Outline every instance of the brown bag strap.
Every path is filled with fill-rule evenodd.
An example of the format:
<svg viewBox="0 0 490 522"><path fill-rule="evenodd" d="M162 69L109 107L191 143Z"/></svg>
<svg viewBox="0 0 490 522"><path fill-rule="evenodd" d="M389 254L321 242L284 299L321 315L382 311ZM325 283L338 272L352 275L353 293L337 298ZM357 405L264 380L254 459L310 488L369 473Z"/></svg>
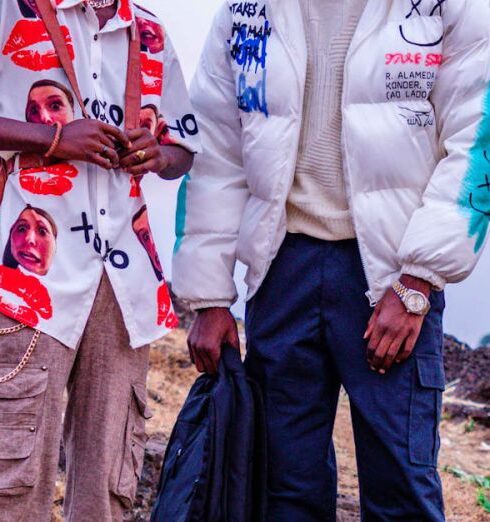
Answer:
<svg viewBox="0 0 490 522"><path fill-rule="evenodd" d="M141 73L140 44L139 34L137 29L133 32L130 26L129 31L130 42L129 47L128 66L126 82L125 103L125 126L126 130L133 129L139 127L139 115L141 104L141 94L140 77ZM51 0L35 0L40 13L51 39L61 64L67 76L74 93L79 103L84 118L90 118L85 108L79 87L78 82L71 58L53 6L52 7Z"/></svg>
<svg viewBox="0 0 490 522"><path fill-rule="evenodd" d="M140 50L141 46L139 33L136 28L133 39L130 29L130 38L127 75L125 97L125 130L132 130L140 126L141 94L141 63Z"/></svg>

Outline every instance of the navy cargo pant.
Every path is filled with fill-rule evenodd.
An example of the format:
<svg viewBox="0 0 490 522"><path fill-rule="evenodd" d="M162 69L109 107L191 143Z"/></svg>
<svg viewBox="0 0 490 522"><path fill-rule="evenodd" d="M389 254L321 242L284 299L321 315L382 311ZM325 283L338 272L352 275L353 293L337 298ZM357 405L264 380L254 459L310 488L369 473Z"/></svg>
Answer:
<svg viewBox="0 0 490 522"><path fill-rule="evenodd" d="M372 311L365 296L367 286L356 240L325 242L297 234L288 234L260 290L248 304L246 316L247 337L247 369L261 385L265 398L268 434L268 522L334 522L336 506L336 467L332 433L340 386L344 386L350 399L360 486L362 520L368 522L439 522L444 520L441 484L436 468L439 444L438 431L444 376L442 360L442 317L444 298L442 293L435 293L431 298L432 308L425 320L421 335L412 357L404 364L395 366L384 376L370 370L366 357L366 343L362 338Z"/></svg>

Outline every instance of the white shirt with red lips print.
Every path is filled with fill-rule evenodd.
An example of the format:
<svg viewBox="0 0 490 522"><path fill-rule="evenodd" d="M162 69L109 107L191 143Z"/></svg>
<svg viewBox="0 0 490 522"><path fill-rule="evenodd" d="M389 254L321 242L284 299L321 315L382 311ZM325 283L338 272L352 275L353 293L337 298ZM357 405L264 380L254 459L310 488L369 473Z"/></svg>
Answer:
<svg viewBox="0 0 490 522"><path fill-rule="evenodd" d="M0 312L52 336L71 348L77 345L89 316L103 270L107 271L122 312L132 347L137 348L160 337L177 322L149 226L144 196L137 180L119 170L106 171L94 165L79 161L56 163L43 168L20 165L19 155L0 153L10 170L0 208ZM94 10L81 0L53 0L75 69L86 109L91 117L124 129L125 87L128 53L129 29L140 32L141 44L142 125L151 117L152 129L161 143L178 143L194 153L200 149L197 125L189 100L178 60L161 22L154 15L126 0L119 0L117 13L101 30ZM57 120L63 125L83 116L33 0L0 0L0 116L35 123L54 124Z"/></svg>

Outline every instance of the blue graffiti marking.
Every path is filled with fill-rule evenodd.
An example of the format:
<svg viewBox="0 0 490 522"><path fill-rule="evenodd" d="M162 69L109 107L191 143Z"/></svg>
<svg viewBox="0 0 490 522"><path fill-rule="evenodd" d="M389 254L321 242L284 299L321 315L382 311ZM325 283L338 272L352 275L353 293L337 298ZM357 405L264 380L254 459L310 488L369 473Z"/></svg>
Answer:
<svg viewBox="0 0 490 522"><path fill-rule="evenodd" d="M267 42L271 32L268 20L263 27L258 28L254 26L249 26L245 24L234 26L233 31L233 41L231 45L231 55L234 61L241 67L243 71L249 71L254 64L256 73L260 66L263 70L266 66L267 48Z"/></svg>
<svg viewBox="0 0 490 522"><path fill-rule="evenodd" d="M266 70L268 50L268 41L272 33L272 29L266 15L266 10L265 6L260 9L258 3L246 2L233 4L231 9L234 15L240 15L249 19L245 21L240 17L233 22L231 37L228 41L232 60L239 67L239 74L237 82L237 101L239 109L245 112L262 112L267 118L269 115L266 97L266 81L267 75Z"/></svg>
<svg viewBox="0 0 490 522"><path fill-rule="evenodd" d="M252 112L262 112L267 117L269 116L266 98L266 71L264 68L262 79L258 80L255 86L251 86L247 85L247 79L244 73L241 73L238 81L237 98L239 108L245 112L249 113Z"/></svg>

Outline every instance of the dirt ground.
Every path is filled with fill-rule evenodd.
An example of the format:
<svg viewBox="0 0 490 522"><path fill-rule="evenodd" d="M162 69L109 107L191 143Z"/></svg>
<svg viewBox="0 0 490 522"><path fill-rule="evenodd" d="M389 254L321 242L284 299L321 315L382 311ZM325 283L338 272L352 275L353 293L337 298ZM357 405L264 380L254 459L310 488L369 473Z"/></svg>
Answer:
<svg viewBox="0 0 490 522"><path fill-rule="evenodd" d="M135 508L124 520L134 522L147 522L161 462L161 455L179 410L197 374L190 364L185 346L186 334L184 330L177 330L153 346L151 352L151 366L148 382L149 404L155 415L146 426L150 437L144 471ZM445 493L447 522L490 522L490 513L484 511L477 501L479 489L470 479L474 476L490 476L490 429L468 420L444 418L441 427L440 471ZM348 400L344 394L340 402L335 430L335 436L339 473L339 499L338 522L350 522L359 521L357 478ZM62 521L63 478L60 474L53 513L52 522ZM467 473L463 478L455 477L462 472ZM490 499L490 491L486 490L482 492Z"/></svg>

